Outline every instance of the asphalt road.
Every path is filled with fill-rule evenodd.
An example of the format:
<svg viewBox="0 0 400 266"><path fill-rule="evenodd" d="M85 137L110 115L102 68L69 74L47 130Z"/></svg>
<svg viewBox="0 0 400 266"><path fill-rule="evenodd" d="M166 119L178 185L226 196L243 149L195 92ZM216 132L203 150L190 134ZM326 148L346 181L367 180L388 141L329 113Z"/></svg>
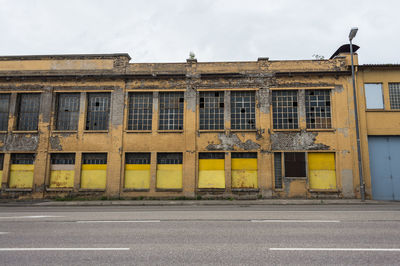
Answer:
<svg viewBox="0 0 400 266"><path fill-rule="evenodd" d="M259 206L192 206L158 207L154 206L138 207L127 206L89 207L0 207L0 265L184 265L311 265L336 264L347 265L400 265L400 204L383 205Z"/></svg>

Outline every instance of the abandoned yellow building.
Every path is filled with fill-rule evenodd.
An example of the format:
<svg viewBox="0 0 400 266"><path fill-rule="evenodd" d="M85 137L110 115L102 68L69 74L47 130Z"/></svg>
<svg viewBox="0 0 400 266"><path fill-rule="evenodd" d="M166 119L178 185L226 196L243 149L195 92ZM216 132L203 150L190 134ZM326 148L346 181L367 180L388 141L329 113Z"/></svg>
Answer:
<svg viewBox="0 0 400 266"><path fill-rule="evenodd" d="M352 198L360 197L351 70L349 53L340 53L329 59L276 61L265 58L247 62L198 62L194 58L181 63L131 63L129 54L21 56L0 56L0 175L2 179L1 198L52 198L56 197L161 198L194 197L225 198ZM366 136L370 134L386 134L377 123L384 123L393 134L399 134L399 116L388 109L370 112L360 105L363 146L364 173L369 172ZM376 69L360 65L361 72L357 72L358 86L362 86L364 82L379 82L367 71ZM371 182L366 174L367 198L371 197ZM385 94L389 80L384 83ZM397 124L391 123L393 115Z"/></svg>

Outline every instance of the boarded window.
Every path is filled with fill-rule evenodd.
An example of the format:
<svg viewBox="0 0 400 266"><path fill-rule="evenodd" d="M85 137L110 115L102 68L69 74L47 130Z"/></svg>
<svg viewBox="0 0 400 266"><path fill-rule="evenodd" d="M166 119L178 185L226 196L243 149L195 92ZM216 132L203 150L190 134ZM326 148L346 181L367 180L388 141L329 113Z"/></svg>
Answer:
<svg viewBox="0 0 400 266"><path fill-rule="evenodd" d="M106 188L107 166L107 153L84 153L82 155L82 159L83 165L82 163L81 178L81 188L86 189L102 189L102 190Z"/></svg>
<svg viewBox="0 0 400 266"><path fill-rule="evenodd" d="M282 153L280 152L275 152L274 155L274 169L275 185L275 189L281 189L283 188L282 175Z"/></svg>
<svg viewBox="0 0 400 266"><path fill-rule="evenodd" d="M75 153L55 153L51 155L51 163L50 184L50 188L72 188L74 185L75 163Z"/></svg>
<svg viewBox="0 0 400 266"><path fill-rule="evenodd" d="M77 130L78 126L79 115L80 97L80 93L59 93L57 99L56 130Z"/></svg>
<svg viewBox="0 0 400 266"><path fill-rule="evenodd" d="M153 106L152 104L153 100L151 92L147 93L146 92L140 93L129 93L129 103L128 126L128 130L152 130L152 112Z"/></svg>
<svg viewBox="0 0 400 266"><path fill-rule="evenodd" d="M390 105L391 109L400 109L400 83L389 83L389 89Z"/></svg>
<svg viewBox="0 0 400 266"><path fill-rule="evenodd" d="M200 100L199 104L200 116L200 130L217 130L224 129L224 92L222 91L220 92L200 92Z"/></svg>
<svg viewBox="0 0 400 266"><path fill-rule="evenodd" d="M126 153L125 158L125 175L124 188L133 189L150 189L150 165L151 153Z"/></svg>
<svg viewBox="0 0 400 266"><path fill-rule="evenodd" d="M329 190L336 189L336 182L335 159L335 153L308 153L309 180L309 185L310 189L314 189Z"/></svg>
<svg viewBox="0 0 400 266"><path fill-rule="evenodd" d="M11 163L14 164L33 164L34 162L35 155L33 154L27 153L23 153L21 154L11 154Z"/></svg>
<svg viewBox="0 0 400 266"><path fill-rule="evenodd" d="M10 95L8 94L0 94L0 131L7 131L8 129L8 125L9 109L9 105Z"/></svg>
<svg viewBox="0 0 400 266"><path fill-rule="evenodd" d="M107 154L105 153L87 153L83 154L83 164L107 164Z"/></svg>
<svg viewBox="0 0 400 266"><path fill-rule="evenodd" d="M182 153L157 153L157 178L156 185L157 189L182 189Z"/></svg>
<svg viewBox="0 0 400 266"><path fill-rule="evenodd" d="M34 94L18 94L18 109L17 118L18 116L17 125L17 130L38 130L38 123L40 104L40 94L36 93Z"/></svg>
<svg viewBox="0 0 400 266"><path fill-rule="evenodd" d="M9 180L9 184L8 184L10 188L32 188L33 184L34 166L34 162L35 154L11 154L11 163Z"/></svg>
<svg viewBox="0 0 400 266"><path fill-rule="evenodd" d="M231 129L256 129L255 110L255 91L231 91Z"/></svg>
<svg viewBox="0 0 400 266"><path fill-rule="evenodd" d="M382 88L382 84L378 83L376 84L365 84L365 90L366 104L366 108L369 109L383 109L384 107L383 97Z"/></svg>
<svg viewBox="0 0 400 266"><path fill-rule="evenodd" d="M284 90L278 91L274 90L272 93L273 117L273 129L298 129L298 99L297 90Z"/></svg>
<svg viewBox="0 0 400 266"><path fill-rule="evenodd" d="M232 177L232 188L258 188L258 174L257 157L257 153L252 152L243 153L235 152L231 154L232 160L231 159Z"/></svg>
<svg viewBox="0 0 400 266"><path fill-rule="evenodd" d="M305 153L303 152L286 152L284 153L285 173L285 177L306 177L306 172Z"/></svg>
<svg viewBox="0 0 400 266"><path fill-rule="evenodd" d="M183 130L184 94L183 92L159 92L159 104L160 108L159 119L159 130Z"/></svg>
<svg viewBox="0 0 400 266"><path fill-rule="evenodd" d="M86 123L86 130L108 130L109 119L110 107L110 93L89 93L88 96L87 120Z"/></svg>
<svg viewBox="0 0 400 266"><path fill-rule="evenodd" d="M314 128L319 129L324 129L331 128L331 109L330 90L306 90L305 94L306 98L306 120L307 128L314 129Z"/></svg>
<svg viewBox="0 0 400 266"><path fill-rule="evenodd" d="M0 154L0 171L4 170L3 169L4 159L4 154ZM1 174L0 176L1 178Z"/></svg>
<svg viewBox="0 0 400 266"><path fill-rule="evenodd" d="M198 188L225 188L225 163L224 157L225 159L225 153L199 153L199 171Z"/></svg>

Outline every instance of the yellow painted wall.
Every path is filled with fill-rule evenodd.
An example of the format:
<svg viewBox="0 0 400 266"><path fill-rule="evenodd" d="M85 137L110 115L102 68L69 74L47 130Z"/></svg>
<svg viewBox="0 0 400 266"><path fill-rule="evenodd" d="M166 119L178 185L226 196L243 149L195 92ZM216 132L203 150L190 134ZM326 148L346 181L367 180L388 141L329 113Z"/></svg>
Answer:
<svg viewBox="0 0 400 266"><path fill-rule="evenodd" d="M199 173L198 188L225 188L225 159L199 159Z"/></svg>
<svg viewBox="0 0 400 266"><path fill-rule="evenodd" d="M232 188L258 188L257 167L257 158L232 158Z"/></svg>
<svg viewBox="0 0 400 266"><path fill-rule="evenodd" d="M12 188L32 188L33 183L34 169L34 165L30 164L12 164L10 168L10 172L9 187Z"/></svg>
<svg viewBox="0 0 400 266"><path fill-rule="evenodd" d="M81 179L81 188L86 189L104 189L106 188L107 166L106 164L83 164L82 166Z"/></svg>
<svg viewBox="0 0 400 266"><path fill-rule="evenodd" d="M43 60L34 60L12 61L0 61L0 71L4 70L9 71L34 70L70 70L97 69L113 69L113 60L111 59L106 60L90 59L81 60L77 59L73 60Z"/></svg>
<svg viewBox="0 0 400 266"><path fill-rule="evenodd" d="M182 187L182 164L158 164L157 167L157 176L156 187L160 189L181 189Z"/></svg>
<svg viewBox="0 0 400 266"><path fill-rule="evenodd" d="M126 164L125 167L125 179L124 188L137 189L149 189L150 187L150 164Z"/></svg>
<svg viewBox="0 0 400 266"><path fill-rule="evenodd" d="M310 189L336 189L336 181L335 160L335 153L308 153L309 180Z"/></svg>

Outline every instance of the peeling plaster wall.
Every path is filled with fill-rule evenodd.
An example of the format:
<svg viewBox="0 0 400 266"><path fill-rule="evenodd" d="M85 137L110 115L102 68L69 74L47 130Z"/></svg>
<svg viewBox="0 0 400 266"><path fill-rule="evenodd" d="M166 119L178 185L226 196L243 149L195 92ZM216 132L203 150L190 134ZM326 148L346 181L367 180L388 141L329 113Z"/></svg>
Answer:
<svg viewBox="0 0 400 266"><path fill-rule="evenodd" d="M236 134L231 134L227 135L223 133L219 133L218 136L220 143L216 144L212 143L207 146L206 149L211 151L216 150L227 150L227 151L236 149L251 150L258 150L260 147L260 145L250 140L249 139L243 142L240 140Z"/></svg>
<svg viewBox="0 0 400 266"><path fill-rule="evenodd" d="M37 134L25 134L19 133L17 134L1 134L0 137L0 150L3 151L36 151L38 147L39 141L39 135Z"/></svg>
<svg viewBox="0 0 400 266"><path fill-rule="evenodd" d="M274 150L327 150L331 148L321 143L315 143L316 138L319 133L313 132L300 131L302 132L276 132L271 135L271 149Z"/></svg>

